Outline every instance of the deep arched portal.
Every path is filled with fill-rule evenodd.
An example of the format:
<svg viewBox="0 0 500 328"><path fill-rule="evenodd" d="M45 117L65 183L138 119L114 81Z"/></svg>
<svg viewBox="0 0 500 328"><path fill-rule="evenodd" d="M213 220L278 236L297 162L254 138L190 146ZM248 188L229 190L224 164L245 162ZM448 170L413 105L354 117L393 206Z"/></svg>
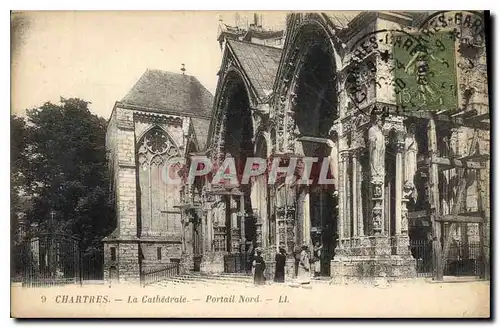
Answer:
<svg viewBox="0 0 500 328"><path fill-rule="evenodd" d="M253 127L248 90L241 76L235 72L230 72L226 78L226 89L225 93L227 101L225 105L224 130L224 146L222 150L226 157L232 157L236 165L236 170L240 183L247 158L254 156ZM260 214L255 212L251 197L251 185L239 183L237 194L227 194L222 197L225 204L225 225L227 234L226 243L226 248L230 253L249 254L244 258L249 258L256 246L257 239L256 226L256 215Z"/></svg>
<svg viewBox="0 0 500 328"><path fill-rule="evenodd" d="M336 83L336 70L333 51L328 38L321 32L313 28L303 35L307 45L298 73L292 97L292 108L294 112L296 126L301 137L305 137L296 146L296 153L300 156L317 158L317 164L314 164L311 173L312 184L297 189L299 220L297 230L301 242L311 247L315 259L316 273L323 276L330 276L330 262L334 255L337 237L337 196L335 184L325 184L319 180L323 161L327 160L329 165L326 177L330 179L336 178L336 168L338 164L338 140L336 131L332 129L334 122L338 117L338 101Z"/></svg>

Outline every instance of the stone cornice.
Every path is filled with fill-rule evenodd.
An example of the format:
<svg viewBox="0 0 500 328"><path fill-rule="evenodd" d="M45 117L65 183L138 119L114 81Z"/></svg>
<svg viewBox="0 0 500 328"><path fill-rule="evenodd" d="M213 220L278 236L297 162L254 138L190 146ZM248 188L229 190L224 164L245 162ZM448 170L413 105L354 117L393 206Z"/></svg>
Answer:
<svg viewBox="0 0 500 328"><path fill-rule="evenodd" d="M120 102L116 102L116 106L124 109L128 109L141 112L151 114L158 114L163 117L164 115L181 118L184 117L199 118L203 118L209 120L211 117L208 115L202 115L190 114L183 116L178 114L179 113L169 109L151 107L134 105Z"/></svg>
<svg viewBox="0 0 500 328"><path fill-rule="evenodd" d="M180 126L182 125L183 121L183 117L179 116L175 116L167 114L158 113L144 112L134 112L133 115L134 115L134 119L140 120L144 120L146 122L150 122L152 121L156 123L165 123L169 125Z"/></svg>

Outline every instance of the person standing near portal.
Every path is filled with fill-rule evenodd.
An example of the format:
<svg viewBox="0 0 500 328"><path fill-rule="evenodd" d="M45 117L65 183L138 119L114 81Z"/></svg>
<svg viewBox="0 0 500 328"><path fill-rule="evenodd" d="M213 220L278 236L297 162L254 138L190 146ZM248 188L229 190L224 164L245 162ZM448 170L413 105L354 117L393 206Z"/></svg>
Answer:
<svg viewBox="0 0 500 328"><path fill-rule="evenodd" d="M254 284L259 285L265 284L265 280L264 272L266 267L265 262L261 254L262 254L262 249L258 248L256 250L256 254L254 257L253 265L254 269Z"/></svg>
<svg viewBox="0 0 500 328"><path fill-rule="evenodd" d="M275 269L275 273L274 282L283 283L285 278L285 274L286 254L286 250L282 247L280 247L278 252L275 257L276 266Z"/></svg>
<svg viewBox="0 0 500 328"><path fill-rule="evenodd" d="M298 271L298 280L301 285L308 284L310 283L311 274L310 271L310 257L308 253L308 246L304 245L300 254L300 259Z"/></svg>
<svg viewBox="0 0 500 328"><path fill-rule="evenodd" d="M297 278L298 276L298 271L300 263L301 253L302 249L298 245L294 247L293 255L294 257L294 278Z"/></svg>
<svg viewBox="0 0 500 328"><path fill-rule="evenodd" d="M319 241L316 241L313 251L314 271L314 275L315 277L320 276L321 268L321 260L322 246Z"/></svg>

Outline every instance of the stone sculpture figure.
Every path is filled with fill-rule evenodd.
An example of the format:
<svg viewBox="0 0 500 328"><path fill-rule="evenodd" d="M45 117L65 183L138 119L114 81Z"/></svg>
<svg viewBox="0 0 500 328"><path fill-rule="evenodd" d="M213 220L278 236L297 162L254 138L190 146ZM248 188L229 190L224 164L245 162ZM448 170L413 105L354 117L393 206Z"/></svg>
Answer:
<svg viewBox="0 0 500 328"><path fill-rule="evenodd" d="M381 122L379 118L372 118L372 125L368 131L369 149L369 153L371 166L372 178L376 178L384 176L385 166L385 142L384 137L381 126Z"/></svg>
<svg viewBox="0 0 500 328"><path fill-rule="evenodd" d="M411 190L411 197L415 199L417 198L415 185L414 184L414 177L417 171L417 162L418 146L416 141L415 136L416 129L413 123L408 129L408 131L405 137L405 157L404 164L405 180L404 185L406 190L409 191Z"/></svg>
<svg viewBox="0 0 500 328"><path fill-rule="evenodd" d="M338 154L338 147L337 143L332 141L331 146L329 157L328 156L330 167L330 171L334 178L338 180L338 161L339 163Z"/></svg>

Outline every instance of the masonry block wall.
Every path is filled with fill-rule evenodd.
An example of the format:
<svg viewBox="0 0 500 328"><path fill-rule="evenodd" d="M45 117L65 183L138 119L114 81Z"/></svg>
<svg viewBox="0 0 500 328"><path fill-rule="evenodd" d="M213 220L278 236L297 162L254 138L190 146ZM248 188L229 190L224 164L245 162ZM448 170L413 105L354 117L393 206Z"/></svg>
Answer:
<svg viewBox="0 0 500 328"><path fill-rule="evenodd" d="M182 248L180 243L174 243L158 241L152 242L141 242L142 256L143 254L142 265L142 270L154 270L163 268L170 263L175 262L180 262L182 258Z"/></svg>
<svg viewBox="0 0 500 328"><path fill-rule="evenodd" d="M152 205L148 202L143 204L138 190L139 186L139 169L137 162L137 144L150 129L158 127L167 133L175 145L178 157L184 157L185 145L189 136L190 119L178 116L154 113L125 108L117 104L114 109L108 124L106 143L109 165L113 177L112 194L116 205L117 225L115 231L105 239L105 270L105 279L110 282L116 280L121 282L136 281L140 278L140 271L147 271L161 268L172 262L179 262L187 270L191 269L192 263L183 254L183 229L180 209L176 207L181 203L179 186L165 186L165 193L154 193L155 199L162 204L162 216L155 218L155 231L141 229L141 210Z"/></svg>
<svg viewBox="0 0 500 328"><path fill-rule="evenodd" d="M116 153L118 161L118 166L117 179L115 184L117 192L117 216L119 223L119 236L137 236L137 223L136 208L137 210L136 179L135 150L135 140L133 116L133 112L129 110L118 107L116 109L117 130L116 137Z"/></svg>

